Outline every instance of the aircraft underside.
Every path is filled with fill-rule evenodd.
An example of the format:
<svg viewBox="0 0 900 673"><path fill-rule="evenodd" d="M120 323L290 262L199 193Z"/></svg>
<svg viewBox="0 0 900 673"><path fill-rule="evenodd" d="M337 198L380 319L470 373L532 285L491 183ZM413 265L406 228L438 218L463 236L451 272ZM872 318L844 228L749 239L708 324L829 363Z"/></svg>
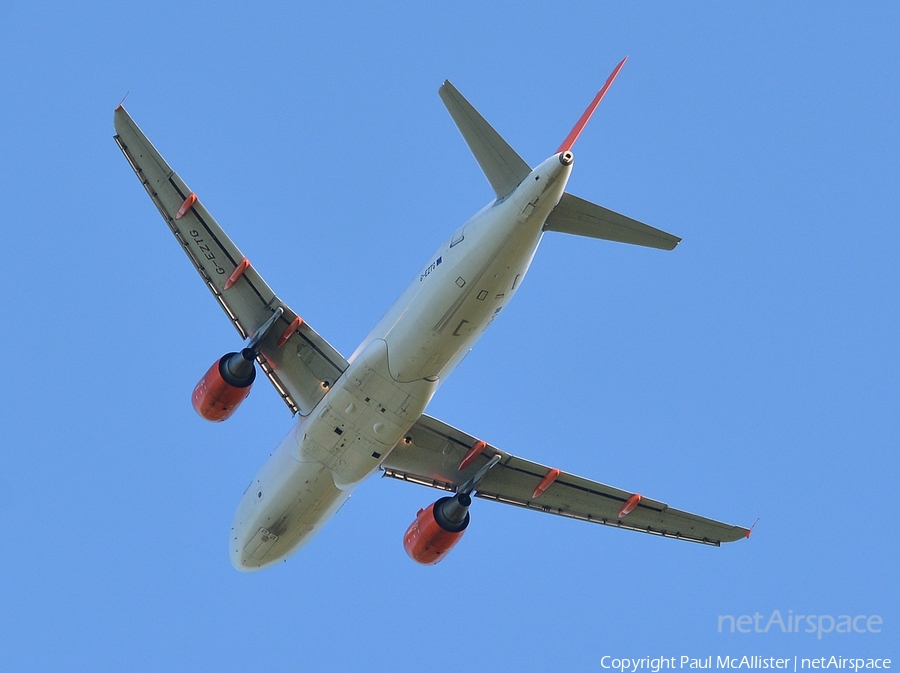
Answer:
<svg viewBox="0 0 900 673"><path fill-rule="evenodd" d="M340 508L356 486L372 472L445 491L448 495L421 509L403 539L412 560L426 564L438 563L461 538L469 522L473 496L609 526L712 545L749 536L749 530L678 510L634 492L622 490L517 457L424 413L432 396L519 289L544 232L550 231L671 250L681 239L564 191L574 162L571 148L625 61L621 62L556 152L532 170L448 81L439 93L497 196L459 229L432 256L395 303L347 360L274 293L177 173L173 171L121 106L115 112L116 142L191 262L242 338L244 347L215 361L194 389L192 403L202 417L212 421L228 420L248 394L260 367L297 422L245 491L234 518L229 543L231 560L238 570L256 570L285 558L311 539Z"/></svg>

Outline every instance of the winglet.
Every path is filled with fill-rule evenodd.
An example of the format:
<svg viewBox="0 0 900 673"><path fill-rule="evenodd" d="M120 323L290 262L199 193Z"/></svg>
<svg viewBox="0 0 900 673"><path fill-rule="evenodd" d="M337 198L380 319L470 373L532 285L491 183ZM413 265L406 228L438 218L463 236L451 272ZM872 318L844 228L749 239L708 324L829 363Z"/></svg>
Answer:
<svg viewBox="0 0 900 673"><path fill-rule="evenodd" d="M753 530L760 519L758 517L757 519L751 526L747 531L745 534L745 538L750 538Z"/></svg>
<svg viewBox="0 0 900 673"><path fill-rule="evenodd" d="M628 57L626 56L615 68L601 89L594 98L558 149L557 153L569 151L572 147L606 93L609 88L621 69Z"/></svg>

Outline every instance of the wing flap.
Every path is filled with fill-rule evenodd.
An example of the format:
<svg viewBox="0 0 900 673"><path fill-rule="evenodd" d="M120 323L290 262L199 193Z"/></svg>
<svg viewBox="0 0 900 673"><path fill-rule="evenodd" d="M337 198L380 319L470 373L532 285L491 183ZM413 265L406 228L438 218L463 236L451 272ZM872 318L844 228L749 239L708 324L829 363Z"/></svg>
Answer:
<svg viewBox="0 0 900 673"><path fill-rule="evenodd" d="M348 365L343 356L304 322L294 327L295 314L273 291L251 264L246 268L226 291L226 285L245 257L199 200L188 200L192 192L178 174L173 171L121 105L115 112L116 141L162 216L209 289L241 336L245 338L252 334L280 307L285 311L262 344L259 364L293 413L308 414Z"/></svg>
<svg viewBox="0 0 900 673"><path fill-rule="evenodd" d="M553 231L668 250L673 250L682 239L569 193L565 193L559 203L549 215L544 226L544 231Z"/></svg>
<svg viewBox="0 0 900 673"><path fill-rule="evenodd" d="M646 497L628 514L621 518L618 514L633 493L563 472L538 497L534 497L534 490L550 471L549 467L519 458L490 445L486 447L480 457L461 472L456 468L477 439L430 416L423 416L408 433L410 443L400 442L383 462L384 475L452 492L486 463L495 453L501 456L501 462L490 470L476 492L475 496L543 512L641 532L717 546L724 542L735 541L747 535L747 529L717 521L672 508L664 503Z"/></svg>

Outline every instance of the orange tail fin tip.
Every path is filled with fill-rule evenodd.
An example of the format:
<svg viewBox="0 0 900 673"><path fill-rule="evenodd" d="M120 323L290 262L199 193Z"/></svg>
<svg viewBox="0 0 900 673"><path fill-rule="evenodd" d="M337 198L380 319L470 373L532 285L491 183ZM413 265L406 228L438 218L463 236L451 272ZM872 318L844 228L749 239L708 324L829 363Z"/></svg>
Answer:
<svg viewBox="0 0 900 673"><path fill-rule="evenodd" d="M603 86L589 105L558 149L557 153L565 152L570 150L576 141L597 107L603 98L618 74L628 57L627 55L615 68L610 75Z"/></svg>

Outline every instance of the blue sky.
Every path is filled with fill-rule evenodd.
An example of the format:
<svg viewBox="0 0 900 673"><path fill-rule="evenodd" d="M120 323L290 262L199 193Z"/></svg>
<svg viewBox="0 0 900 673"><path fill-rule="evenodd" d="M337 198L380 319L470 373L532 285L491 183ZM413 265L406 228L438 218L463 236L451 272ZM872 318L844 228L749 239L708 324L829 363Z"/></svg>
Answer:
<svg viewBox="0 0 900 673"><path fill-rule="evenodd" d="M16 671L217 670L451 671L601 670L602 656L900 656L898 445L898 232L900 13L895 4L454 3L441 10L416 4L172 3L4 3L0 4L0 178L4 373L0 390L1 662ZM578 143L570 191L685 238L673 253L548 234L520 293L436 397L428 411L513 453L736 524L759 522L751 539L716 549L619 531L476 501L466 538L438 567L419 568L404 555L400 538L417 511L439 494L377 477L362 485L323 533L284 565L250 576L231 569L226 534L240 493L293 422L264 379L230 422L214 426L194 415L191 388L214 360L238 344L236 334L191 268L112 140L112 111L124 95L132 116L280 295L341 352L349 354L440 243L493 195L435 92L448 77L531 164L552 153L618 60L631 57ZM794 614L882 616L879 634L717 633L719 615Z"/></svg>

